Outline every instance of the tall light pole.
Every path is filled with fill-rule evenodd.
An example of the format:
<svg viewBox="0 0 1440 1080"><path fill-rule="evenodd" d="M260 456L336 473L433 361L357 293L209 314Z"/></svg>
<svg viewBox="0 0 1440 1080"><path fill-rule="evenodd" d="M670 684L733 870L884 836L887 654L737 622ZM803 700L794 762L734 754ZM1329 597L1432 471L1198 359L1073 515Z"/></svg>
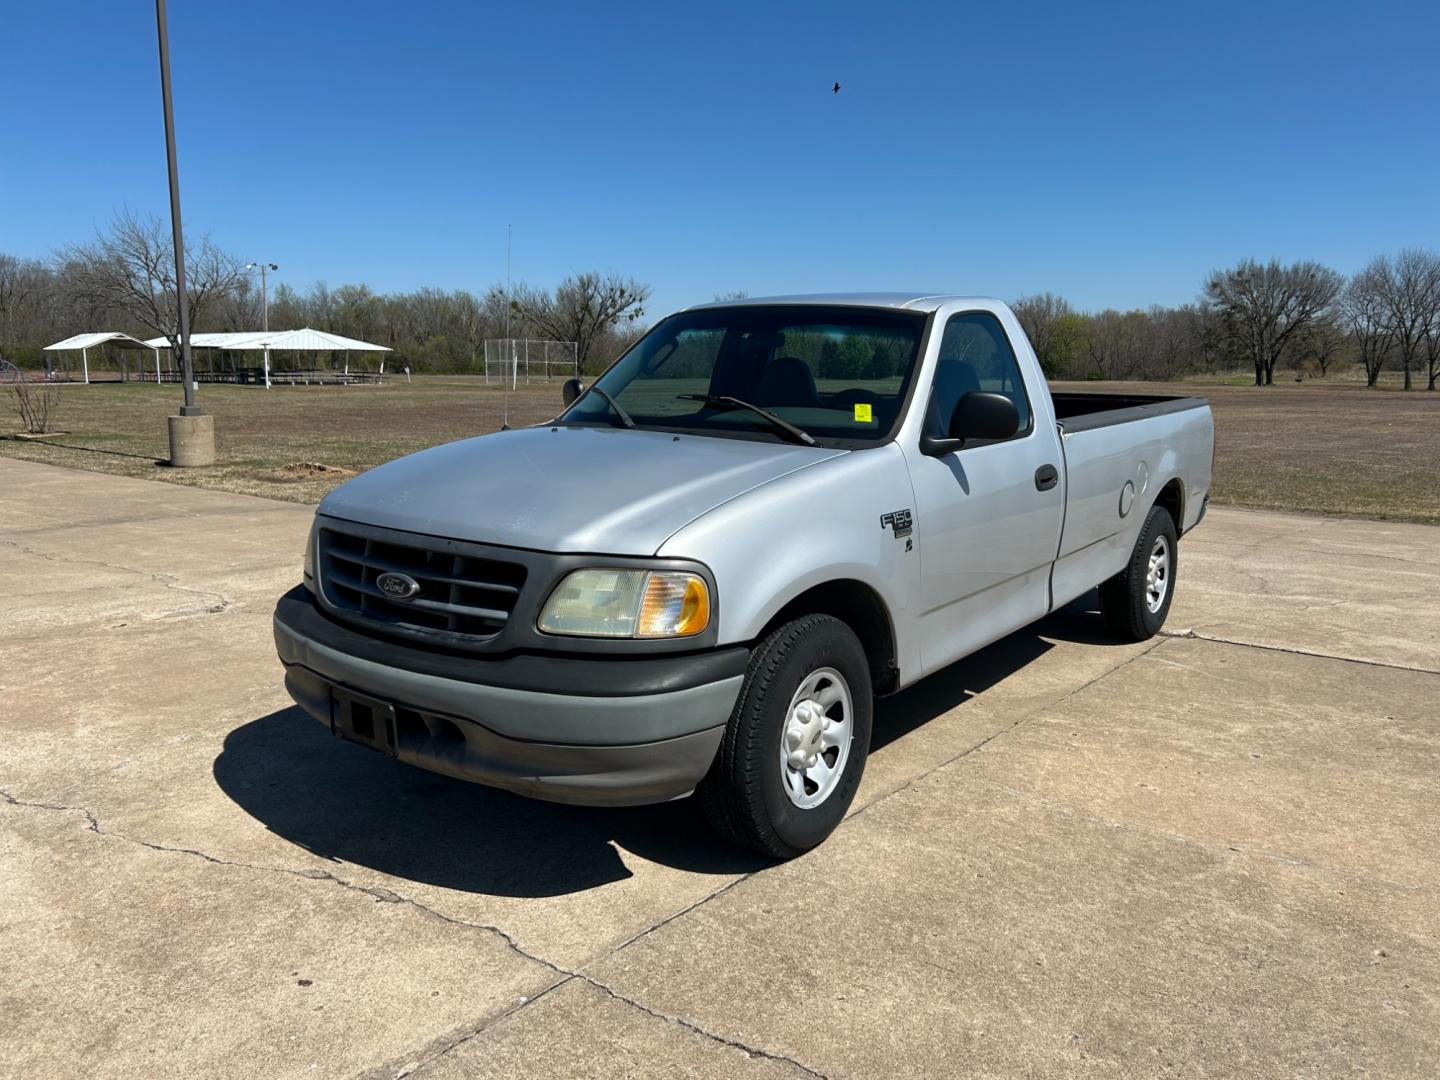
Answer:
<svg viewBox="0 0 1440 1080"><path fill-rule="evenodd" d="M245 270L253 272L258 269L262 280L262 330L268 333L268 304L267 281L267 271L278 271L278 265L272 262L268 263L263 262L259 263L253 262L246 264Z"/></svg>
<svg viewBox="0 0 1440 1080"><path fill-rule="evenodd" d="M201 411L196 402L190 339L188 300L185 283L183 231L182 227L173 114L168 35L168 22L165 0L156 0L156 10L160 69L175 263L177 301L181 346L181 354L184 401L181 412L183 416L200 415Z"/></svg>
<svg viewBox="0 0 1440 1080"><path fill-rule="evenodd" d="M213 418L204 415L197 403L191 348L189 310L184 271L184 250L172 101L168 35L168 22L165 0L156 0L157 29L176 275L176 296L181 344L183 403L180 414L169 418L171 464L177 466L212 465L215 459Z"/></svg>

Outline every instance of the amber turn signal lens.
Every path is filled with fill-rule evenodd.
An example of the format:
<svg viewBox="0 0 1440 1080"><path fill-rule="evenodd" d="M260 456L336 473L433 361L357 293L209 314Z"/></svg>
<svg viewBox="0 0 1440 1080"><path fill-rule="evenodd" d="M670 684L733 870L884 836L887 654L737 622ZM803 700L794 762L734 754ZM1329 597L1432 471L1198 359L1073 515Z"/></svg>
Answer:
<svg viewBox="0 0 1440 1080"><path fill-rule="evenodd" d="M647 638L692 636L706 630L710 620L710 597L704 580L697 575L685 572L653 571L649 573L634 636Z"/></svg>

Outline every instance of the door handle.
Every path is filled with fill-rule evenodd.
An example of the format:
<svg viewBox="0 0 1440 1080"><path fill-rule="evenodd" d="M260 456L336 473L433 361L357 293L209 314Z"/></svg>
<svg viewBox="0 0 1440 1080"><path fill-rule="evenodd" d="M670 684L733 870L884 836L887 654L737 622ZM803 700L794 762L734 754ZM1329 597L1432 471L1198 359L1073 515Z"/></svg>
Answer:
<svg viewBox="0 0 1440 1080"><path fill-rule="evenodd" d="M1036 469L1034 476L1036 490L1045 491L1053 488L1058 484L1059 474L1056 466L1047 464Z"/></svg>

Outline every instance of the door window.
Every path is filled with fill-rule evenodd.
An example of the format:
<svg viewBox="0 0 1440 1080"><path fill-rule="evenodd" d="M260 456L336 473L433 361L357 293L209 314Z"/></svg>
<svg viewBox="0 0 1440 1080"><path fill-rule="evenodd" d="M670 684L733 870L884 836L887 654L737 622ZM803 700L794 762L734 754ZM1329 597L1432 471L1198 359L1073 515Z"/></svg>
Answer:
<svg viewBox="0 0 1440 1080"><path fill-rule="evenodd" d="M926 432L943 438L948 432L949 419L961 397L967 392L982 391L1003 394L1014 403L1019 419L1017 437L1028 433L1032 424L1028 399L1016 356L998 319L989 312L965 312L953 316L947 321L940 348L926 421Z"/></svg>

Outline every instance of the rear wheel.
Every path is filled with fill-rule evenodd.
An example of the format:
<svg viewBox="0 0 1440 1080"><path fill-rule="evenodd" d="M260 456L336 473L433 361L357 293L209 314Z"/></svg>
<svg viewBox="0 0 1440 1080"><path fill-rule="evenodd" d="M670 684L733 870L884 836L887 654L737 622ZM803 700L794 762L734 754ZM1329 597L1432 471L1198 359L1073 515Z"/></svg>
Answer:
<svg viewBox="0 0 1440 1080"><path fill-rule="evenodd" d="M1156 506L1151 509L1135 545L1129 562L1123 571L1101 585L1099 590L1101 613L1108 631L1120 640L1136 642L1153 637L1163 626L1173 597L1178 563L1176 525L1166 508Z"/></svg>
<svg viewBox="0 0 1440 1080"><path fill-rule="evenodd" d="M868 660L854 632L840 620L824 615L808 615L783 625L762 640L752 655L746 679L712 768L698 790L702 806L713 827L732 841L773 857L790 858L818 845L836 828L854 798L868 753L873 706Z"/></svg>

